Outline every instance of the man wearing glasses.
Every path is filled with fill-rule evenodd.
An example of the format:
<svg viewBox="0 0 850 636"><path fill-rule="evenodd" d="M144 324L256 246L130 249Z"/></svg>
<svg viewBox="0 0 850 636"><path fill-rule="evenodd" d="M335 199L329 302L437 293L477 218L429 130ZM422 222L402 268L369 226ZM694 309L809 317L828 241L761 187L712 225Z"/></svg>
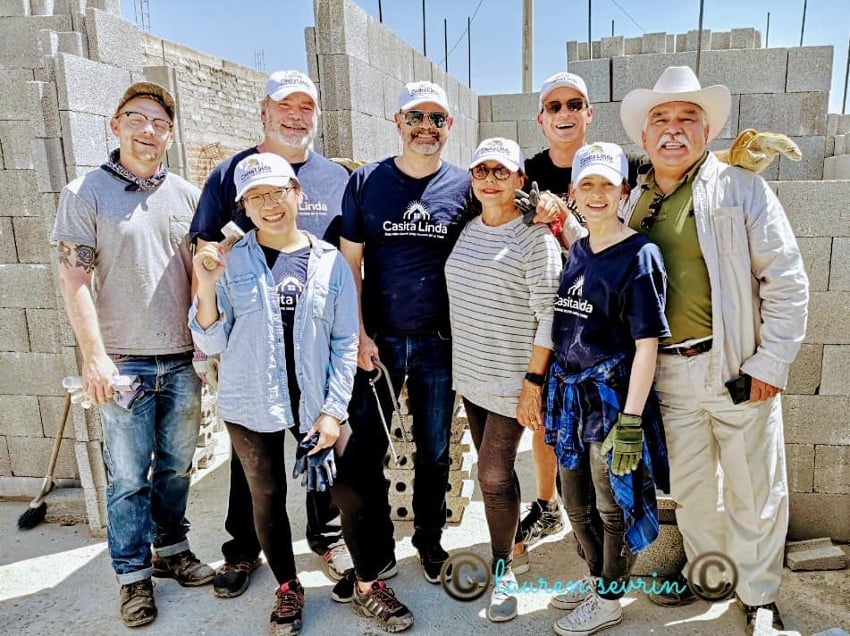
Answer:
<svg viewBox="0 0 850 636"><path fill-rule="evenodd" d="M413 625L413 616L380 580L396 570L393 531L382 465L388 442L369 382L378 360L387 367L396 393L406 380L417 448L413 505L415 531L412 540L418 551L426 580L438 584L441 567L448 557L440 542L446 515L446 490L449 467L449 443L454 394L451 388L451 346L444 264L464 223L470 180L467 172L440 159L453 122L444 89L426 81L407 83L399 99L395 122L403 144L402 154L361 167L352 174L343 201L341 251L351 265L360 295L362 317L357 377L349 410L352 438L339 464L339 481L350 493L344 500L336 500L342 512L343 530L356 567L347 598L334 593L335 600L354 600L355 610L395 632ZM392 417L389 395L384 395L382 407L387 421Z"/></svg>
<svg viewBox="0 0 850 636"><path fill-rule="evenodd" d="M317 130L319 108L317 88L309 77L298 71L275 71L270 75L260 107L264 136L260 144L237 153L214 168L205 183L195 216L192 221L190 237L198 249L208 242L222 240L221 228L232 219L244 230L253 229L253 224L239 204L235 203L236 189L233 176L237 165L243 159L256 153L269 152L279 155L290 163L302 188L297 227L338 246L340 206L348 175L345 169L310 149ZM254 526L251 498L243 468L236 454L232 452L230 490L225 528L232 538L221 545L225 562L217 571L212 588L219 599L240 596L248 587L251 572L260 565L260 545ZM339 581L353 564L343 541L337 511L328 492L308 491L306 497L307 524L306 533L310 549L323 558L328 577Z"/></svg>
<svg viewBox="0 0 850 636"><path fill-rule="evenodd" d="M188 238L189 225L198 197L197 188L163 168L162 159L173 140L174 99L158 84L140 82L127 88L109 125L120 144L106 163L63 188L51 239L57 241L60 289L82 356L83 390L91 402L99 405L103 425L104 455L109 484L107 494L107 532L110 555L120 588L120 616L127 627L141 626L157 618L151 576L174 578L183 586L201 586L213 580L214 571L195 557L186 538L190 526L185 518L191 466L200 424L200 382L192 366L192 341L186 318L190 302L191 260ZM139 377L143 391L128 409L115 400L113 383L118 375Z"/></svg>

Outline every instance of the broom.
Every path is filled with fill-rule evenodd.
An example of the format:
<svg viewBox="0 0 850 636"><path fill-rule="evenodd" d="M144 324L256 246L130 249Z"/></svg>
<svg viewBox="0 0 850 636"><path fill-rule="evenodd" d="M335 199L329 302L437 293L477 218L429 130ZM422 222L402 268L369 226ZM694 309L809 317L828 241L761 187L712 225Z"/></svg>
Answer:
<svg viewBox="0 0 850 636"><path fill-rule="evenodd" d="M47 505L44 499L53 488L55 484L53 477L64 431L71 405L71 394L67 393L65 400L63 416L54 440L52 451L46 474L40 490L30 504L28 509L19 517L17 524L19 529L26 530L33 528L44 520L46 513Z"/></svg>

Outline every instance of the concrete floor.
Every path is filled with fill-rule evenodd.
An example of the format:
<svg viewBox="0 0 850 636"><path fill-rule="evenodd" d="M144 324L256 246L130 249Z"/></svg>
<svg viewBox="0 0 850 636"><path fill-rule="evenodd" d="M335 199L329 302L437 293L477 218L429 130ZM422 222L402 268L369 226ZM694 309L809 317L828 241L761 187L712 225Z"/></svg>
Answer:
<svg viewBox="0 0 850 636"><path fill-rule="evenodd" d="M17 530L14 522L27 506L23 501L0 501L0 635L103 635L120 634L179 635L199 634L265 635L275 584L268 567L257 570L245 595L228 601L214 598L210 587L187 589L170 580L157 580L156 597L159 613L156 622L133 631L123 627L117 612L118 587L112 574L105 541L90 537L87 526L42 525L25 533ZM397 555L401 572L389 583L414 613L416 622L410 634L552 634L552 623L563 614L547 608L547 594L520 594L518 618L511 622L495 625L485 618L486 596L468 603L453 600L440 587L426 583L410 542L412 523L396 523ZM785 570L779 603L789 633L813 634L833 627L850 631L850 570L802 573ZM744 614L730 601L713 604L702 602L677 610L656 607L639 593L632 593L624 599L624 622L604 633L613 635L640 634L713 635L744 633ZM307 595L303 634L377 634L381 631L347 607L330 600L331 582L323 575L321 560L310 552L303 539L295 543L296 560ZM203 471L192 490L188 514L195 527L189 536L195 553L215 566L220 564L228 475L226 451L222 450L212 468ZM569 531L536 547L531 553L532 570L519 581L576 580L585 574ZM489 554L481 495L477 489L460 525L446 529L444 545L448 550L469 549L486 558ZM300 486L293 481L288 503L295 537L303 537L304 523ZM518 470L529 500L533 482L530 447L526 438L520 454ZM227 449L226 440L217 447Z"/></svg>

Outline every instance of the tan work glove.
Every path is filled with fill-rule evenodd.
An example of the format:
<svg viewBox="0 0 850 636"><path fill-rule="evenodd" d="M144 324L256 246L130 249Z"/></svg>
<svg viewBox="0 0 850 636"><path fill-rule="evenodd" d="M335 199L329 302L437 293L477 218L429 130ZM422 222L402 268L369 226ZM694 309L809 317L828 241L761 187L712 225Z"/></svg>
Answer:
<svg viewBox="0 0 850 636"><path fill-rule="evenodd" d="M340 165L346 169L350 174L355 170L360 167L367 164L367 161L357 160L348 158L334 157L329 160Z"/></svg>
<svg viewBox="0 0 850 636"><path fill-rule="evenodd" d="M765 170L772 162L777 155L781 154L794 161L799 161L802 156L800 149L789 137L783 134L768 132L758 132L752 129L746 129L739 134L728 149L716 151L716 156L722 161L758 174Z"/></svg>

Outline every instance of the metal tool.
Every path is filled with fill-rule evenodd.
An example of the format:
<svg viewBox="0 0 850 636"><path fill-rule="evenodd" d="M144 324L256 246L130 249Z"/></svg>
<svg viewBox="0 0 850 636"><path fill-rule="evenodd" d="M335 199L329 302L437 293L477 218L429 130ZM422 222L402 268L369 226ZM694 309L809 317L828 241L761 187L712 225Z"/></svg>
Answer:
<svg viewBox="0 0 850 636"><path fill-rule="evenodd" d="M244 231L232 220L223 227L221 231L225 238L219 244L224 250L228 250L240 239L245 235ZM203 265L206 269L211 271L215 269L220 262L218 257L208 256L203 259Z"/></svg>
<svg viewBox="0 0 850 636"><path fill-rule="evenodd" d="M399 464L398 456L394 447L390 427L387 422L384 415L377 389L377 384L382 377L385 378L386 383L391 399L394 410L399 419L399 423L402 430L403 437L407 438L407 432L406 419L399 406L389 373L385 365L378 360L374 361L377 373L374 377L370 378L369 382L376 400L378 410L394 461L397 467Z"/></svg>

